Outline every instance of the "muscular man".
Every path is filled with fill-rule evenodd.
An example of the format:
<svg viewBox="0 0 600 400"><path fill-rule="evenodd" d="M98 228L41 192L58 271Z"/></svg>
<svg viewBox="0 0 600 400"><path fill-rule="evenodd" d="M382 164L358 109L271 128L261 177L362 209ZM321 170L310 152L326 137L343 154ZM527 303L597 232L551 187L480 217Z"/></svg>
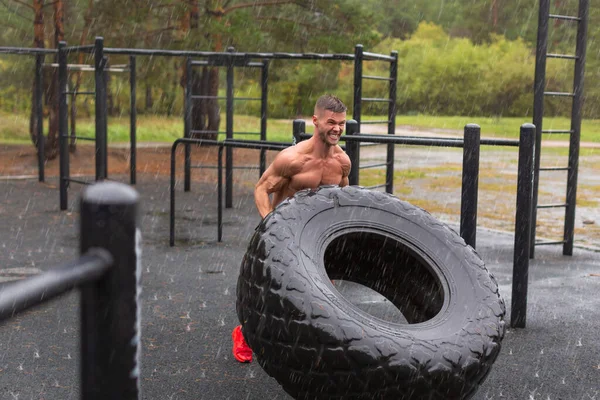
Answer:
<svg viewBox="0 0 600 400"><path fill-rule="evenodd" d="M280 202L292 196L298 191L305 189L315 189L321 185L335 184L341 187L348 185L348 176L351 165L350 159L338 144L345 126L347 107L336 97L332 95L324 95L317 100L312 119L314 126L314 133L312 138L299 143L280 152L262 176L256 185L254 194L256 206L262 219L271 212ZM245 341L239 325L232 332L234 358L241 362L252 362L252 351Z"/></svg>

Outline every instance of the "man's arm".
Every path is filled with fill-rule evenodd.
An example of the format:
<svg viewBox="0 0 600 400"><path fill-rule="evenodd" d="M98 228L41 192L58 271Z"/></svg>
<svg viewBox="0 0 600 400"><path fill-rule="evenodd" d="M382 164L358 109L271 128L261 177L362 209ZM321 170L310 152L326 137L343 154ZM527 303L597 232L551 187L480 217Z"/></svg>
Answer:
<svg viewBox="0 0 600 400"><path fill-rule="evenodd" d="M291 164L292 160L288 154L281 152L263 174L257 184L256 184L254 193L255 203L261 218L263 218L273 210L273 205L268 195L284 190L289 183L291 176Z"/></svg>
<svg viewBox="0 0 600 400"><path fill-rule="evenodd" d="M342 156L340 160L341 164L342 174L342 178L339 185L341 187L348 186L349 184L349 174L351 167L351 163L350 159L347 155L346 153L342 153Z"/></svg>

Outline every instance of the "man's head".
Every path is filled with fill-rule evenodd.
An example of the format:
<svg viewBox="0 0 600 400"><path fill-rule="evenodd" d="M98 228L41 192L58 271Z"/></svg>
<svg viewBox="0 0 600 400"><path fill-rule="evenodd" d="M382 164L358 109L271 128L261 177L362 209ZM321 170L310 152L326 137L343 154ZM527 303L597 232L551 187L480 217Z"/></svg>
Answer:
<svg viewBox="0 0 600 400"><path fill-rule="evenodd" d="M328 145L337 145L345 127L346 119L346 114L347 108L341 100L335 96L327 94L320 97L317 101L314 109L313 122L316 131L315 134L318 134L321 140Z"/></svg>

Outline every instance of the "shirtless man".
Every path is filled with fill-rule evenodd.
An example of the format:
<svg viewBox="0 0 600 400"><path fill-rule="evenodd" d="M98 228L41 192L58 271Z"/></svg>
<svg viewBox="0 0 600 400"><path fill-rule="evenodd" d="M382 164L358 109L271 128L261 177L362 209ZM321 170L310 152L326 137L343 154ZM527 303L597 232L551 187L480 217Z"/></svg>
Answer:
<svg viewBox="0 0 600 400"><path fill-rule="evenodd" d="M312 119L314 126L314 132L312 137L280 152L262 176L256 185L254 194L256 206L262 219L268 215L282 201L293 196L296 192L305 189L315 189L322 185L338 185L342 187L348 185L348 177L351 165L350 159L338 144L345 127L347 107L336 97L332 95L324 95L317 100ZM241 330L241 326L237 326L232 333L234 357L241 362L252 362L252 351L245 341Z"/></svg>

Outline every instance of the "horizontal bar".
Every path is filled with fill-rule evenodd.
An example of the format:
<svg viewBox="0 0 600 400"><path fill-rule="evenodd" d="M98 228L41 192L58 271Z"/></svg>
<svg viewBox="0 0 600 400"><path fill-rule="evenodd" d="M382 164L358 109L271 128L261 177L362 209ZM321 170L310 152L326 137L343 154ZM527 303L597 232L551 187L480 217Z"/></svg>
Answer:
<svg viewBox="0 0 600 400"><path fill-rule="evenodd" d="M233 134L236 135L259 135L262 133L260 132L240 132L234 131Z"/></svg>
<svg viewBox="0 0 600 400"><path fill-rule="evenodd" d="M56 54L58 50L54 49L32 48L7 47L0 47L0 53L6 54L25 55L29 54L33 55L44 54Z"/></svg>
<svg viewBox="0 0 600 400"><path fill-rule="evenodd" d="M537 205L537 208L540 209L559 208L563 208L567 207L567 204L565 203L563 204L547 204Z"/></svg>
<svg viewBox="0 0 600 400"><path fill-rule="evenodd" d="M365 189L374 189L386 187L386 184L378 184L380 185L376 185L365 187Z"/></svg>
<svg viewBox="0 0 600 400"><path fill-rule="evenodd" d="M580 57L572 55L557 54L553 53L549 53L545 55L549 58L564 59L571 59L576 60Z"/></svg>
<svg viewBox="0 0 600 400"><path fill-rule="evenodd" d="M259 97L234 97L233 100L242 100L246 101L251 100L257 100L259 101L263 99Z"/></svg>
<svg viewBox="0 0 600 400"><path fill-rule="evenodd" d="M78 71L91 72L95 71L95 67L90 65L76 64L67 64L67 70L74 71ZM104 71L109 72L125 72L129 71L129 66L113 66L111 67L104 68ZM56 63L51 63L42 65L46 68L58 68L60 64Z"/></svg>
<svg viewBox="0 0 600 400"><path fill-rule="evenodd" d="M211 130L190 130L190 134L205 134L203 133L209 134L213 134L226 133L226 132Z"/></svg>
<svg viewBox="0 0 600 400"><path fill-rule="evenodd" d="M66 91L62 93L64 94L71 95L95 95L95 92L79 91L80 92Z"/></svg>
<svg viewBox="0 0 600 400"><path fill-rule="evenodd" d="M77 136L73 137L72 136L68 136L68 138L73 138L78 140L89 141L96 141L96 138L90 137L81 137Z"/></svg>
<svg viewBox="0 0 600 400"><path fill-rule="evenodd" d="M386 77L380 76L363 75L362 78L365 79L376 80L389 81L393 81L393 78Z"/></svg>
<svg viewBox="0 0 600 400"><path fill-rule="evenodd" d="M72 178L64 178L65 181L76 183L85 185L89 185L95 183L94 181L85 181Z"/></svg>
<svg viewBox="0 0 600 400"><path fill-rule="evenodd" d="M388 124L391 122L388 120L378 120L374 121L361 121L361 124Z"/></svg>
<svg viewBox="0 0 600 400"><path fill-rule="evenodd" d="M361 101L378 102L388 102L388 103L392 101L391 99L375 98L361 98Z"/></svg>
<svg viewBox="0 0 600 400"><path fill-rule="evenodd" d="M388 165L387 161L386 163L381 163L371 164L363 165L359 166L359 169L366 169L379 167L386 166Z"/></svg>
<svg viewBox="0 0 600 400"><path fill-rule="evenodd" d="M199 169L217 169L220 167L212 165L198 164L200 165L196 165L190 166L190 168ZM235 169L248 170L257 170L261 167L257 166L234 166L231 168Z"/></svg>
<svg viewBox="0 0 600 400"><path fill-rule="evenodd" d="M553 134L570 134L574 132L573 130L542 130L542 133Z"/></svg>
<svg viewBox="0 0 600 400"><path fill-rule="evenodd" d="M192 66L212 66L223 67L227 66L232 63L223 60L212 60L208 61L192 61ZM247 60L235 60L238 62L234 62L234 67L248 67L253 68L257 67L261 68L264 67L264 64L260 62L251 62Z"/></svg>
<svg viewBox="0 0 600 400"><path fill-rule="evenodd" d="M189 96L193 99L227 99L227 97L225 96L214 96L196 95L191 95L193 96Z"/></svg>
<svg viewBox="0 0 600 400"><path fill-rule="evenodd" d="M535 246L548 245L552 245L563 244L567 242L564 240L560 240L562 241L553 241L535 242L534 244Z"/></svg>
<svg viewBox="0 0 600 400"><path fill-rule="evenodd" d="M567 92L544 92L543 94L547 96L551 96L566 97L573 97L574 95L573 93Z"/></svg>
<svg viewBox="0 0 600 400"><path fill-rule="evenodd" d="M564 20L573 21L580 21L580 18L578 17L573 16L569 16L553 14L549 14L549 18L554 19Z"/></svg>
<svg viewBox="0 0 600 400"><path fill-rule="evenodd" d="M142 56L163 56L186 57L192 57L205 58L225 55L228 57L238 58L243 57L257 59L293 59L298 60L302 59L309 60L347 60L351 61L355 58L353 54L324 54L308 53L304 54L292 53L233 53L193 51L163 50L143 49L121 48L107 48L103 49L105 54L137 55Z"/></svg>
<svg viewBox="0 0 600 400"><path fill-rule="evenodd" d="M379 146L382 144L378 143L366 143L362 142L364 143L360 143L360 147L366 147Z"/></svg>
<svg viewBox="0 0 600 400"><path fill-rule="evenodd" d="M20 312L65 293L78 286L95 281L104 275L113 263L112 255L103 249L94 249L74 261L63 265L57 268L53 268L39 275L4 286L0 290L0 320L5 320Z"/></svg>
<svg viewBox="0 0 600 400"><path fill-rule="evenodd" d="M205 144L215 146L219 146L237 148L273 150L282 150L291 146L291 143L276 142L272 142L256 140L236 140L228 139L221 141L206 139L180 138L175 140L172 147L175 147L178 143L199 144Z"/></svg>
<svg viewBox="0 0 600 400"><path fill-rule="evenodd" d="M444 138L407 136L385 135L355 134L341 136L340 140L381 144L423 145L446 147L454 147L463 148L463 138ZM519 141L508 139L480 139L480 145L503 146L519 147ZM305 133L300 135L300 139L308 139L313 136Z"/></svg>
<svg viewBox="0 0 600 400"><path fill-rule="evenodd" d="M389 61L393 61L396 59L392 57L387 55L380 54L367 52L363 52L363 59L368 60L378 60Z"/></svg>
<svg viewBox="0 0 600 400"><path fill-rule="evenodd" d="M571 169L568 167L540 167L539 170L542 171L568 171Z"/></svg>

